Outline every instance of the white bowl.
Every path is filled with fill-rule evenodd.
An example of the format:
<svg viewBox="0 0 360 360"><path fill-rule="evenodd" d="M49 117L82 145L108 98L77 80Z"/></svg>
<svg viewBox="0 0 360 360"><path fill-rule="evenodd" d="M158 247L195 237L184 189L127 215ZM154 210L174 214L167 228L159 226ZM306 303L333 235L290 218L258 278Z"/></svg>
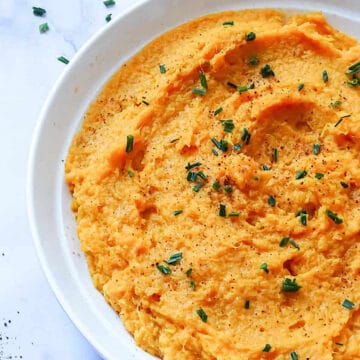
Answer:
<svg viewBox="0 0 360 360"><path fill-rule="evenodd" d="M73 214L70 209L71 198L64 180L64 159L73 136L80 128L85 110L94 99L105 83L118 68L152 39L175 26L199 16L214 12L233 9L270 7L283 9L289 12L311 10L322 10L331 24L351 35L360 38L360 0L280 0L276 1L234 0L148 0L132 8L93 36L77 54L71 62L52 90L42 110L33 138L33 142L29 161L27 190L28 198L28 210L34 241L39 258L47 278L60 303L77 327L105 359L154 359L154 357L139 349L125 329L117 315L107 304L100 293L93 287L88 271L84 255L80 251Z"/></svg>

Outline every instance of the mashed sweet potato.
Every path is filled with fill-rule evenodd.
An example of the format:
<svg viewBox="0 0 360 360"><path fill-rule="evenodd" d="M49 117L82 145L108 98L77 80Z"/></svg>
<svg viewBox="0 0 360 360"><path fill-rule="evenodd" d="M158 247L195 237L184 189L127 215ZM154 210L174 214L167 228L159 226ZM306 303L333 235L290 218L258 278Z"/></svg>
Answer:
<svg viewBox="0 0 360 360"><path fill-rule="evenodd" d="M332 28L320 13L288 16L275 10L249 10L208 15L183 25L161 36L142 50L115 74L89 109L81 130L74 139L66 161L66 179L73 194L73 207L78 225L78 234L95 286L119 315L139 346L162 359L294 359L360 359L360 95L360 47L356 40Z"/></svg>

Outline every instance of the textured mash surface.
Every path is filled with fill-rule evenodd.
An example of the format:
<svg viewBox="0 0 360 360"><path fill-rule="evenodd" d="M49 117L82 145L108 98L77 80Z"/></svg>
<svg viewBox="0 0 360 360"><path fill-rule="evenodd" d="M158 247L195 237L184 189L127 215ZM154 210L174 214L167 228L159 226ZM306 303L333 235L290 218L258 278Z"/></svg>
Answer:
<svg viewBox="0 0 360 360"><path fill-rule="evenodd" d="M126 327L143 349L164 359L290 359L291 352L295 351L299 359L360 359L360 164L360 88L347 86L347 67L360 60L360 48L357 41L331 28L320 13L290 16L271 10L221 13L207 16L181 26L155 40L132 59L111 79L87 112L82 128L73 141L66 162L66 179L73 194L73 207L78 225L78 234L95 285L120 316ZM185 165L201 161L192 171L204 173L206 180L198 176L195 183L188 181ZM297 292L282 292L284 278L295 279L301 287ZM208 88L205 96L192 93L193 88L201 88L198 72L205 72ZM216 149L211 138L228 141L228 151ZM172 266L163 261L180 251L183 258ZM267 63L276 75L263 78L260 71ZM223 119L233 120L234 128L231 133L224 132ZM254 84L254 88L240 93L227 82L242 86ZM226 213L239 212L238 216L219 216L219 204L226 205ZM344 222L337 224L326 215L326 209L335 213ZM126 153L127 135L134 135L133 151ZM278 244L283 237L289 237L298 245L298 249L290 243L283 247ZM172 274L164 275L155 265L169 266ZM341 305L346 298L355 304L353 311ZM201 308L208 315L207 322L203 322L196 311ZM245 34L256 32L256 40L246 41ZM242 137L245 127L251 135L250 142ZM313 153L313 144L321 144L319 155ZM306 170L307 175L296 180L297 172ZM259 61L258 65L248 63L254 55ZM215 180L221 185L219 191L212 188ZM272 346L268 353L262 351L266 343ZM160 73L159 64L165 64L166 73ZM275 207L269 204L269 196L275 197ZM307 211L305 217L296 216L300 210ZM198 183L203 185L197 193L193 188ZM258 267L267 263L268 273ZM224 108L220 114L212 113L220 107ZM324 69L328 75L327 83L323 78ZM233 21L234 25L222 25L226 21ZM232 145L241 143L241 151ZM175 210L183 210L181 214L174 216ZM274 157L274 149L278 150L277 161ZM317 172L325 175L318 180ZM249 310L243 305L249 300Z"/></svg>

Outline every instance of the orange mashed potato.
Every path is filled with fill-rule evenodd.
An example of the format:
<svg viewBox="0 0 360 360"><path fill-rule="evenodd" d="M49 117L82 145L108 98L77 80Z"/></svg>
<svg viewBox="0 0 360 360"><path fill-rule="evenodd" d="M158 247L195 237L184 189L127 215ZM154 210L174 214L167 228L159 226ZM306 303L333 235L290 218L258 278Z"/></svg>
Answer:
<svg viewBox="0 0 360 360"><path fill-rule="evenodd" d="M66 160L66 179L73 194L73 206L78 226L78 234L95 286L119 315L138 345L150 353L167 360L198 359L360 359L360 79L360 46L356 40L332 28L320 13L290 16L275 10L249 10L208 15L178 27L154 40L123 66L110 80L87 112L81 131L75 137Z"/></svg>

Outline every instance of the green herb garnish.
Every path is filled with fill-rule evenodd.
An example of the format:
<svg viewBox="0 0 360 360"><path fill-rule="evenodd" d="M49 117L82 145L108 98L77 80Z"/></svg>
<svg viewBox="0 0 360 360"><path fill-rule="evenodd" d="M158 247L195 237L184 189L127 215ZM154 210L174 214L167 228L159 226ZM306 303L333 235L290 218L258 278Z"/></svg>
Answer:
<svg viewBox="0 0 360 360"><path fill-rule="evenodd" d="M170 143L174 143L178 141L180 138L177 138L170 140Z"/></svg>
<svg viewBox="0 0 360 360"><path fill-rule="evenodd" d="M207 321L208 316L207 315L203 309L201 308L200 308L196 310L196 312L203 322L206 323Z"/></svg>
<svg viewBox="0 0 360 360"><path fill-rule="evenodd" d="M175 210L173 213L174 216L177 216L183 213L183 210Z"/></svg>
<svg viewBox="0 0 360 360"><path fill-rule="evenodd" d="M252 41L256 39L256 34L253 32L249 32L251 33L247 33L245 36L246 41Z"/></svg>
<svg viewBox="0 0 360 360"><path fill-rule="evenodd" d="M222 204L220 204L219 207L219 216L222 217L226 217L226 205Z"/></svg>
<svg viewBox="0 0 360 360"><path fill-rule="evenodd" d="M291 360L298 360L298 357L296 352L294 351L293 350L290 354L291 358Z"/></svg>
<svg viewBox="0 0 360 360"><path fill-rule="evenodd" d="M288 278L286 278L283 280L282 287L282 291L285 292L297 292L301 287L299 284L298 285L295 278L292 280Z"/></svg>
<svg viewBox="0 0 360 360"><path fill-rule="evenodd" d="M255 66L259 63L259 59L255 56L251 56L248 61L249 64L253 66Z"/></svg>
<svg viewBox="0 0 360 360"><path fill-rule="evenodd" d="M240 151L241 149L241 144L239 143L235 143L233 146L234 151Z"/></svg>
<svg viewBox="0 0 360 360"><path fill-rule="evenodd" d="M165 74L166 72L166 68L164 64L160 64L159 67L160 72L161 74Z"/></svg>
<svg viewBox="0 0 360 360"><path fill-rule="evenodd" d="M224 110L222 109L224 108L220 107L213 112L214 116L215 116L222 112Z"/></svg>
<svg viewBox="0 0 360 360"><path fill-rule="evenodd" d="M39 26L39 31L40 33L44 33L48 31L49 29L48 23L44 23L40 25Z"/></svg>
<svg viewBox="0 0 360 360"><path fill-rule="evenodd" d="M314 155L318 155L320 152L321 145L319 144L314 144L313 147L313 153Z"/></svg>
<svg viewBox="0 0 360 360"><path fill-rule="evenodd" d="M266 165L262 165L262 169L265 171L269 171L271 168L270 167Z"/></svg>
<svg viewBox="0 0 360 360"><path fill-rule="evenodd" d="M271 76L275 76L275 74L273 70L271 68L269 64L266 64L262 69L261 67L260 74L261 74L263 78L267 78Z"/></svg>
<svg viewBox="0 0 360 360"><path fill-rule="evenodd" d="M342 304L342 306L350 310L353 310L355 306L355 304L349 300L345 299Z"/></svg>
<svg viewBox="0 0 360 360"><path fill-rule="evenodd" d="M171 274L171 269L167 266L165 266L161 264L157 263L156 266L159 271L165 275L167 275Z"/></svg>
<svg viewBox="0 0 360 360"><path fill-rule="evenodd" d="M219 141L214 138L211 138L211 140L213 143L218 149L224 151L222 152L226 152L228 149L228 142L226 140L222 139Z"/></svg>
<svg viewBox="0 0 360 360"><path fill-rule="evenodd" d="M188 278L191 274L193 270L194 269L190 268L186 271L186 275Z"/></svg>
<svg viewBox="0 0 360 360"><path fill-rule="evenodd" d="M133 135L128 135L127 138L126 149L126 153L128 153L132 152L133 148L133 145L134 139Z"/></svg>
<svg viewBox="0 0 360 360"><path fill-rule="evenodd" d="M212 186L214 190L219 191L221 187L220 183L216 180L213 184Z"/></svg>
<svg viewBox="0 0 360 360"><path fill-rule="evenodd" d="M334 108L334 109L340 106L342 103L340 100L336 100L336 101L330 103L330 107Z"/></svg>
<svg viewBox="0 0 360 360"><path fill-rule="evenodd" d="M234 25L234 21L226 21L222 23L224 24L222 25L227 26L233 26Z"/></svg>
<svg viewBox="0 0 360 360"><path fill-rule="evenodd" d="M240 212L230 212L228 215L228 217L238 217L240 214Z"/></svg>
<svg viewBox="0 0 360 360"><path fill-rule="evenodd" d="M295 178L296 180L303 179L305 176L306 178L307 172L308 171L302 170L298 171L297 172Z"/></svg>
<svg viewBox="0 0 360 360"><path fill-rule="evenodd" d="M197 174L199 173L195 172L190 172L192 171L188 172L187 177L187 181L192 182L196 181L197 178Z"/></svg>
<svg viewBox="0 0 360 360"><path fill-rule="evenodd" d="M180 253L176 253L170 256L169 260L163 260L169 265L173 265L175 264L182 259L182 254L183 256L182 252L178 252Z"/></svg>
<svg viewBox="0 0 360 360"><path fill-rule="evenodd" d="M204 186L204 182L200 182L202 183L199 183L195 185L194 184L193 191L195 192L199 192L202 187Z"/></svg>
<svg viewBox="0 0 360 360"><path fill-rule="evenodd" d="M63 56L61 56L57 58L57 60L65 64L68 64L69 62L69 60Z"/></svg>
<svg viewBox="0 0 360 360"><path fill-rule="evenodd" d="M328 76L327 70L324 70L323 73L323 79L324 83L328 82L329 79Z"/></svg>
<svg viewBox="0 0 360 360"><path fill-rule="evenodd" d="M306 226L307 224L307 217L308 215L306 210L303 210L299 211L296 215L296 217L300 216L300 221L303 226Z"/></svg>
<svg viewBox="0 0 360 360"><path fill-rule="evenodd" d="M190 286L194 291L196 287L195 281L194 280L190 280Z"/></svg>
<svg viewBox="0 0 360 360"><path fill-rule="evenodd" d="M343 119L347 118L351 116L351 114L346 115L341 117L340 118L336 123L334 126L335 127L337 127L343 120Z"/></svg>
<svg viewBox="0 0 360 360"><path fill-rule="evenodd" d="M193 168L201 166L203 164L200 162L196 162L194 163L188 163L185 168L188 171L192 169Z"/></svg>
<svg viewBox="0 0 360 360"><path fill-rule="evenodd" d="M271 345L270 344L266 344L262 351L265 352L269 352L271 349Z"/></svg>
<svg viewBox="0 0 360 360"><path fill-rule="evenodd" d="M337 214L328 209L325 212L328 217L336 224L338 225L344 222L343 221L343 220L337 216Z"/></svg>
<svg viewBox="0 0 360 360"><path fill-rule="evenodd" d="M245 309L249 309L250 307L250 300L246 300L244 305Z"/></svg>
<svg viewBox="0 0 360 360"><path fill-rule="evenodd" d="M224 187L224 191L227 193L232 193L233 191L233 190L232 186L228 185L225 185Z"/></svg>
<svg viewBox="0 0 360 360"><path fill-rule="evenodd" d="M193 94L202 95L200 96L205 96L206 94L206 89L202 88L193 88L192 91Z"/></svg>
<svg viewBox="0 0 360 360"><path fill-rule="evenodd" d="M297 88L298 91L300 92L304 87L304 83L300 83Z"/></svg>
<svg viewBox="0 0 360 360"><path fill-rule="evenodd" d="M340 183L343 188L345 189L349 187L350 186L346 183L342 181Z"/></svg>
<svg viewBox="0 0 360 360"><path fill-rule="evenodd" d="M149 102L145 101L147 100L142 100L142 103L148 106L150 105Z"/></svg>
<svg viewBox="0 0 360 360"><path fill-rule="evenodd" d="M263 270L265 273L269 273L268 267L267 263L264 263L260 265L259 269Z"/></svg>
<svg viewBox="0 0 360 360"><path fill-rule="evenodd" d="M134 172L130 170L127 171L129 177L131 178L135 176Z"/></svg>
<svg viewBox="0 0 360 360"><path fill-rule="evenodd" d="M276 200L271 194L268 198L268 203L271 207L275 207L276 203Z"/></svg>
<svg viewBox="0 0 360 360"><path fill-rule="evenodd" d="M237 86L237 91L241 93L244 92L248 91L249 88L246 86Z"/></svg>
<svg viewBox="0 0 360 360"><path fill-rule="evenodd" d="M220 155L219 154L217 150L216 149L212 149L212 153L216 156Z"/></svg>
<svg viewBox="0 0 360 360"><path fill-rule="evenodd" d="M110 22L112 19L112 14L111 13L107 15L106 16L105 18L106 22Z"/></svg>
<svg viewBox="0 0 360 360"><path fill-rule="evenodd" d="M104 3L103 4L107 7L113 6L117 3L113 0L106 0L102 2Z"/></svg>
<svg viewBox="0 0 360 360"><path fill-rule="evenodd" d="M39 16L41 17L45 15L46 14L46 10L42 8L38 7L32 7L33 11L33 13L35 16Z"/></svg>
<svg viewBox="0 0 360 360"><path fill-rule="evenodd" d="M251 138L251 134L249 132L247 128L243 128L242 133L241 139L246 143L244 144L249 144Z"/></svg>
<svg viewBox="0 0 360 360"><path fill-rule="evenodd" d="M290 239L289 237L285 237L281 239L279 245L281 247L285 247L288 243Z"/></svg>
<svg viewBox="0 0 360 360"><path fill-rule="evenodd" d="M272 157L274 163L277 163L278 159L278 150L277 148L273 148Z"/></svg>
<svg viewBox="0 0 360 360"><path fill-rule="evenodd" d="M295 248L298 250L300 250L300 248L298 244L292 239L289 239L289 243Z"/></svg>
<svg viewBox="0 0 360 360"><path fill-rule="evenodd" d="M324 174L320 173L316 173L315 176L316 179L322 179L324 176Z"/></svg>
<svg viewBox="0 0 360 360"><path fill-rule="evenodd" d="M233 120L229 120L231 119L227 120L221 120L221 124L222 122L224 129L223 127L224 132L226 132L231 133L235 127L234 122L233 124Z"/></svg>
<svg viewBox="0 0 360 360"><path fill-rule="evenodd" d="M202 87L207 90L208 88L207 80L206 77L205 73L201 71L200 73L199 71L199 76L200 82Z"/></svg>
<svg viewBox="0 0 360 360"><path fill-rule="evenodd" d="M233 88L237 90L237 87L239 87L235 84L231 82L227 82L227 84L228 86Z"/></svg>
<svg viewBox="0 0 360 360"><path fill-rule="evenodd" d="M254 176L253 179L255 181L259 181L259 177L258 176Z"/></svg>

